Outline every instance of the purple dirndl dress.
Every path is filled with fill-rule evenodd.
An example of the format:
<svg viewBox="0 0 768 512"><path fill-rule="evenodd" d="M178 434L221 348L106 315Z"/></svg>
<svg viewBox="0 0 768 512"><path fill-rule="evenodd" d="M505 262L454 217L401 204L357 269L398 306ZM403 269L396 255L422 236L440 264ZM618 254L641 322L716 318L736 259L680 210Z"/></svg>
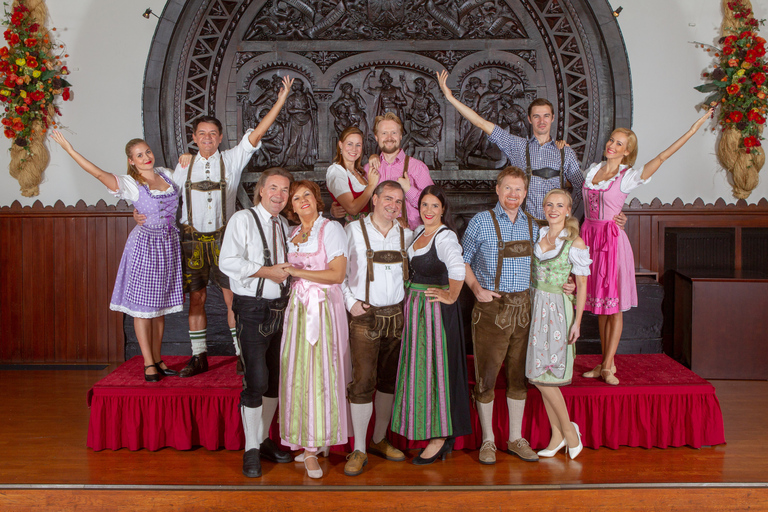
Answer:
<svg viewBox="0 0 768 512"><path fill-rule="evenodd" d="M131 201L140 214L147 215L144 225L135 227L127 239L118 271L110 306L111 310L123 312L131 316L141 318L154 318L182 310L183 300L180 241L176 223L179 189L169 176L170 171L159 168L155 170L171 187L164 192L152 191L145 185L139 185L131 176L117 176L120 190L112 195Z"/></svg>

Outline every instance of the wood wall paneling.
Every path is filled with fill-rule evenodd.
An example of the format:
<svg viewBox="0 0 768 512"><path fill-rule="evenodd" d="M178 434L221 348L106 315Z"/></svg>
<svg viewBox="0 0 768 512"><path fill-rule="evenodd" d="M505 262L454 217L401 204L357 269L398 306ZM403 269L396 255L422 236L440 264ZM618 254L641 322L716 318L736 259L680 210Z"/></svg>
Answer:
<svg viewBox="0 0 768 512"><path fill-rule="evenodd" d="M126 238L135 224L131 216L132 208L124 202L110 207L103 202L89 207L82 202L68 207L58 202L54 207L43 207L39 202L31 207L21 207L18 202L0 210L0 363L37 363L48 362L73 363L122 362L124 358L123 315L109 310L109 302ZM626 231L633 249L637 266L658 273L660 280L671 267L665 260L665 233L668 228L710 228L734 230L733 269L765 270L768 259L768 200L762 198L759 203L750 205L743 201L728 206L722 200L706 205L700 199L689 205L679 200L667 205L655 200L648 205L635 200L623 208L628 217Z"/></svg>
<svg viewBox="0 0 768 512"><path fill-rule="evenodd" d="M110 311L109 304L115 277L127 235L135 224L131 216L132 208L122 201L117 206L108 206L102 201L90 207L81 202L74 206L65 206L60 202L52 207L44 207L38 202L31 207L21 207L19 203L0 208L0 302L1 306L0 363L88 363L119 362L123 361L123 314Z"/></svg>

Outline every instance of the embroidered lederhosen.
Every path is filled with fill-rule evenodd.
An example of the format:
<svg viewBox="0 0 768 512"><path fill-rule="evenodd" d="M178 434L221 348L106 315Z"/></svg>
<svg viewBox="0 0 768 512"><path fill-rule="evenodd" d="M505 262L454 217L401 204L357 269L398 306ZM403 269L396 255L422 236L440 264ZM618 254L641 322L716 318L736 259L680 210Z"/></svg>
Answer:
<svg viewBox="0 0 768 512"><path fill-rule="evenodd" d="M270 316L268 321L259 328L262 335L267 336L273 333L277 329L281 327L283 322L283 315L288 303L288 297L290 288L286 280L280 284L281 296L276 299L266 299L262 297L264 284L264 278L259 278L255 296L258 302L262 302L268 306L270 310ZM249 211L253 217L257 227L263 246L264 261L263 266L269 267L273 265L271 252L266 239L263 228L256 212L252 207ZM281 233L280 237L283 246L284 254L287 255L288 250L285 238Z"/></svg>
<svg viewBox="0 0 768 512"><path fill-rule="evenodd" d="M565 179L564 172L565 148L560 149L561 162L559 171L555 169L547 167L536 169L532 169L529 145L526 145L526 167L525 171L530 183L532 176L536 176L545 180L546 180L559 176L560 182L560 188L570 193L572 189L570 182ZM535 219L540 227L547 225L546 219ZM525 201L522 208L528 213Z"/></svg>
<svg viewBox="0 0 768 512"><path fill-rule="evenodd" d="M497 248L498 252L496 273L494 283L494 291L501 294L504 299L504 295L500 290L500 283L502 271L503 259L510 258L527 257L531 258L531 269L532 267L533 246L532 221L530 216L526 215L528 223L529 235L529 240L503 242L500 227L494 211L489 209L497 237ZM501 328L505 328L511 325L515 322L522 326L527 324L530 319L524 322L520 317L522 304L509 303L505 303L502 309L496 319L496 325Z"/></svg>
<svg viewBox="0 0 768 512"><path fill-rule="evenodd" d="M220 159L220 181L216 182L208 180L197 182L191 182L192 163L189 165L187 177L185 184L185 196L187 212L187 225L183 225L182 236L182 243L186 260L186 267L192 270L203 268L206 263L218 267L220 247L227 220L225 167L223 159ZM218 230L211 232L200 232L193 227L192 216L191 190L209 192L217 189L221 192L221 226Z"/></svg>
<svg viewBox="0 0 768 512"><path fill-rule="evenodd" d="M400 251L388 250L372 251L364 219L358 219L366 247L366 256L367 262L365 296L365 303L369 305L369 293L370 285L374 280L374 264L402 264L404 281L408 281L408 259L405 245L404 230L400 227ZM376 318L376 325L375 330L382 336L390 336L401 337L402 333L397 331L396 326L402 326L403 311L401 304L381 307L370 307Z"/></svg>
<svg viewBox="0 0 768 512"><path fill-rule="evenodd" d="M475 366L476 384L473 394L476 400L482 403L487 403L493 400L495 384L500 368L504 365L507 388L507 397L515 400L524 399L526 395L525 370L525 361L530 321L530 291L512 292L500 292L503 261L508 258L533 257L533 222L531 216L526 216L528 224L529 240L512 241L504 242L495 212L490 211L497 238L497 265L493 290L501 296L488 302L476 302L472 314L472 331L475 354ZM505 345L504 351L500 351L500 345Z"/></svg>

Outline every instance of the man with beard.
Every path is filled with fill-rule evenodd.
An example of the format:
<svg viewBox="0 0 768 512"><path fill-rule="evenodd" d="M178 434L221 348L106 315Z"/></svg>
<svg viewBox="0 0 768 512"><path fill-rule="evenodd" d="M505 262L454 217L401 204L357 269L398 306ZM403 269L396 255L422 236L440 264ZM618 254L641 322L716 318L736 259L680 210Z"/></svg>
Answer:
<svg viewBox="0 0 768 512"><path fill-rule="evenodd" d="M402 211L404 194L401 186L396 181L382 181L372 195L373 213L346 226L349 254L347 266L347 278L343 286L346 306L351 315L349 337L353 376L347 390L353 426L354 450L349 456L344 471L347 476L358 476L368 462L366 450L393 461L406 460L403 452L393 447L385 437L391 418L403 327L403 312L404 284L408 274L408 263L406 249L410 244L413 236L412 230L403 227L396 221ZM366 448L366 435L374 407L374 389L376 418L371 444Z"/></svg>
<svg viewBox="0 0 768 512"><path fill-rule="evenodd" d="M421 161L405 154L401 147L403 136L403 125L400 119L394 113L389 112L375 118L374 127L374 135L381 151L380 158L371 157L372 165L378 164L381 182L388 180L396 181L403 189L405 196L405 207L403 211L410 229L415 229L421 222L418 205L418 200L422 190L428 186L434 184L430 176L428 167ZM370 162L365 168L367 174Z"/></svg>
<svg viewBox="0 0 768 512"><path fill-rule="evenodd" d="M473 391L482 430L483 440L479 456L480 464L495 464L496 460L492 417L495 383L503 362L506 373L506 393L509 416L509 438L506 450L526 461L538 461L538 456L522 436L522 422L526 396L525 364L531 317L530 270L534 247L539 237L538 225L521 209L527 193L527 174L517 167L507 167L498 174L496 189L498 201L494 209L478 213L469 222L462 240L466 270L466 283L475 295L476 300L472 315L472 333L475 362L476 385Z"/></svg>
<svg viewBox="0 0 768 512"><path fill-rule="evenodd" d="M284 310L287 304L289 287L288 283L286 234L288 227L286 219L279 215L287 204L292 175L281 168L269 168L262 173L257 184L255 200L261 198L255 207L235 213L228 224L220 255L220 268L229 278L234 296L233 307L241 349L240 358L244 366L243 389L241 396L241 413L245 439L245 448L243 460L243 473L249 477L261 477L260 456L276 462L291 462L292 457L269 438L269 428L278 405L280 350Z"/></svg>

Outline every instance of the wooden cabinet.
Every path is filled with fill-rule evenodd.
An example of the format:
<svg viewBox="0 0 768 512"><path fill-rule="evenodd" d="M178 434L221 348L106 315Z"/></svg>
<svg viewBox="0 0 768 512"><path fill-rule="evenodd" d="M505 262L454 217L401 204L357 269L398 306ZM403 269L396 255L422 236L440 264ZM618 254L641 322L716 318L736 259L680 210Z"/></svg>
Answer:
<svg viewBox="0 0 768 512"><path fill-rule="evenodd" d="M768 379L768 340L765 333L768 317L768 273L751 271L696 271L676 270L675 275L675 323L674 328L675 356L689 366L696 374L709 379Z"/></svg>

